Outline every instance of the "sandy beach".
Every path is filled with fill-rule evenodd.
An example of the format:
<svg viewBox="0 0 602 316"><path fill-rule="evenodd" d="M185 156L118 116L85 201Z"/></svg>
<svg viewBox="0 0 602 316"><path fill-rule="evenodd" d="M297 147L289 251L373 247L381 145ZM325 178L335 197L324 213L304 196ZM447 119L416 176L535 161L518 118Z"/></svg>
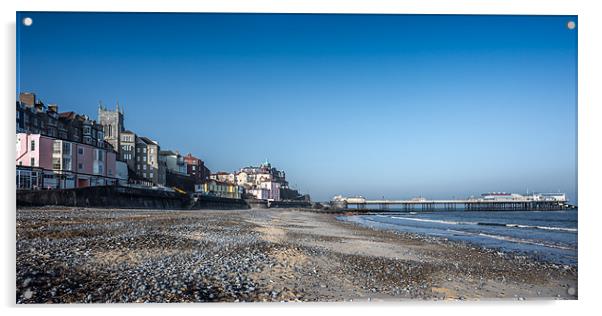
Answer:
<svg viewBox="0 0 602 316"><path fill-rule="evenodd" d="M295 210L213 210L191 211L86 209L78 208L33 208L17 210L16 303L104 303L151 302L361 301L443 300L516 300L577 299L577 268L540 262L524 257L445 240L388 231L378 231L337 220L335 215Z"/></svg>

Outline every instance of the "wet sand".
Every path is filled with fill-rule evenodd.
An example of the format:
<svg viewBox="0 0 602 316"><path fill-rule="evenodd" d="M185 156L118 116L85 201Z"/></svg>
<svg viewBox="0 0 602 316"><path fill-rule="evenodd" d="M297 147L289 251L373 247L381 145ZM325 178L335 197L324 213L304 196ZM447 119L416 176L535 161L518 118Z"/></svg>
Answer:
<svg viewBox="0 0 602 316"><path fill-rule="evenodd" d="M64 208L17 209L17 276L16 293L17 303L194 302L319 301L396 301L412 299L429 300L451 299L458 300L508 300L577 299L577 268L537 262L528 258L444 240L388 231L379 231L336 220L335 215L293 210L167 211Z"/></svg>

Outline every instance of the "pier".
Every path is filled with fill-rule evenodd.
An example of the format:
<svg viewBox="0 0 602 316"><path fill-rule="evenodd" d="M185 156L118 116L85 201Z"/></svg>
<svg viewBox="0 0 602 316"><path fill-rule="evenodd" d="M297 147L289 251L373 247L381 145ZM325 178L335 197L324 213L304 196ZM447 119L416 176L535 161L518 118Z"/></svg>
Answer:
<svg viewBox="0 0 602 316"><path fill-rule="evenodd" d="M355 208L358 209L388 210L393 207L407 211L432 211L439 210L450 211L455 210L478 211L499 211L522 210L538 211L551 210L558 210L570 208L566 200L536 200L532 199L502 200L467 199L449 200L429 200L425 199L397 200L370 200L362 198L353 197L349 198L343 197L335 197L332 202L335 207L345 209Z"/></svg>

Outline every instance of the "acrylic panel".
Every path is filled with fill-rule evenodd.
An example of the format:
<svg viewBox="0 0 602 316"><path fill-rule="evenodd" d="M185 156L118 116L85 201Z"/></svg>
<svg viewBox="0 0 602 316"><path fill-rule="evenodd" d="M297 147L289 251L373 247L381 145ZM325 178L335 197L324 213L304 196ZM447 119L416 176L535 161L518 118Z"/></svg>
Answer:
<svg viewBox="0 0 602 316"><path fill-rule="evenodd" d="M17 12L16 171L16 303L267 302L304 302L442 300L577 300L577 205L577 15L501 15L320 14Z"/></svg>

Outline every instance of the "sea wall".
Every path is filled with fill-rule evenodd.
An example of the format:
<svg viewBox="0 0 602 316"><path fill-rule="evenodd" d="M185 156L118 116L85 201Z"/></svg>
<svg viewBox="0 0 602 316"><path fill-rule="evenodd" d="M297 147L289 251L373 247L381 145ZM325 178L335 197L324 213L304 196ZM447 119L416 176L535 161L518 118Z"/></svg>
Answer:
<svg viewBox="0 0 602 316"><path fill-rule="evenodd" d="M213 209L284 208L312 208L311 202L305 201L275 201L269 202L265 200L247 199L235 199L212 196L198 195L191 195L152 189L136 188L120 186L96 186L92 187L69 189L39 190L17 190L17 207L38 206L64 206L87 207L125 208L138 209L188 209L192 210Z"/></svg>
<svg viewBox="0 0 602 316"><path fill-rule="evenodd" d="M251 207L242 199L225 198L221 197L199 195L192 198L188 207L190 209L247 209Z"/></svg>
<svg viewBox="0 0 602 316"><path fill-rule="evenodd" d="M251 208L258 209L266 209L268 208L268 204L267 200L251 199L245 199L245 201Z"/></svg>
<svg viewBox="0 0 602 316"><path fill-rule="evenodd" d="M69 189L17 191L17 206L45 206L52 205L86 207L103 207L126 208L171 209L181 209L189 205L189 200L187 196L178 193L149 189L145 189L115 186L96 186L92 187Z"/></svg>
<svg viewBox="0 0 602 316"><path fill-rule="evenodd" d="M312 203L308 201L272 201L268 204L270 208L310 208L312 207Z"/></svg>

